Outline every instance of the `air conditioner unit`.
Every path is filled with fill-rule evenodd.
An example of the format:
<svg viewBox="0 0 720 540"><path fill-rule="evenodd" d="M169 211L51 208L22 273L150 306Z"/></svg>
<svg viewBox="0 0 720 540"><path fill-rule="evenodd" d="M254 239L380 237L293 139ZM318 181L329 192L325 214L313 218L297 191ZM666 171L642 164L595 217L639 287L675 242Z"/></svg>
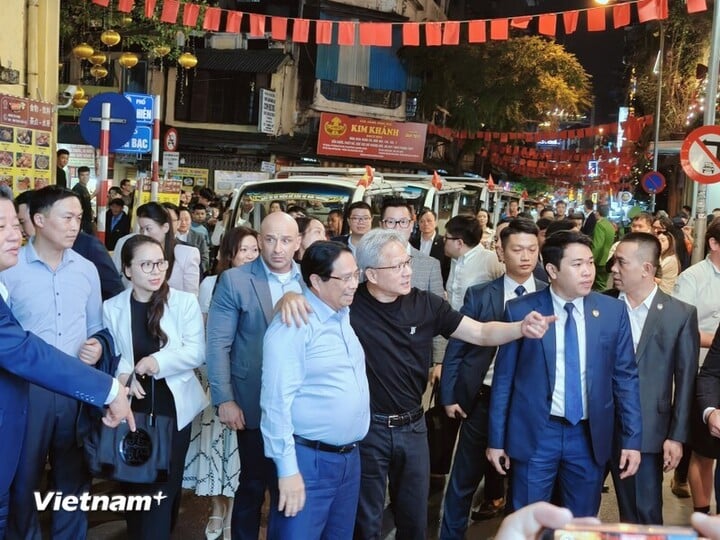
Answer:
<svg viewBox="0 0 720 540"><path fill-rule="evenodd" d="M242 35L238 33L211 33L206 38L206 48L226 50L231 49L244 49L245 47L244 39Z"/></svg>

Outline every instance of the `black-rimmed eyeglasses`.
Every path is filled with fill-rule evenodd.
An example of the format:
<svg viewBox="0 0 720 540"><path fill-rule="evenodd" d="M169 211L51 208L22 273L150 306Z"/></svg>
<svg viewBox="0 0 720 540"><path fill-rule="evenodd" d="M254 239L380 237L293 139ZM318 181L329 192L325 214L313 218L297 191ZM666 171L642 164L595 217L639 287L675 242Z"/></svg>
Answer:
<svg viewBox="0 0 720 540"><path fill-rule="evenodd" d="M162 272L167 270L169 266L168 260L154 261L146 261L140 262L138 266L139 266L142 271L147 274L151 274L156 268Z"/></svg>
<svg viewBox="0 0 720 540"><path fill-rule="evenodd" d="M350 274L342 276L334 276L330 275L328 278L341 281L345 283L348 283L352 281L359 281L361 274L360 269Z"/></svg>
<svg viewBox="0 0 720 540"><path fill-rule="evenodd" d="M413 257L409 257L408 259L398 264L390 266L378 267L371 267L372 269L379 270L390 270L395 273L400 273L404 269L410 266L413 259Z"/></svg>

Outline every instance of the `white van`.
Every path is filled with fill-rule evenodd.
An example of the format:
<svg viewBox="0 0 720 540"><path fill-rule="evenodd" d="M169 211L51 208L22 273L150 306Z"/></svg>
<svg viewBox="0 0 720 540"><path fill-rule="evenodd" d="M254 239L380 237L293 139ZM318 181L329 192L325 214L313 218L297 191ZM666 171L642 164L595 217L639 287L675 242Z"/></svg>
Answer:
<svg viewBox="0 0 720 540"><path fill-rule="evenodd" d="M444 225L449 218L459 213L465 185L444 181L440 190L432 184L432 177L427 175L406 175L401 179L389 179L370 168L371 182L366 168L285 167L272 179L248 182L234 191L225 222L228 226L247 225L259 230L261 220L268 213L271 202L280 200L285 206L294 205L303 207L305 214L326 223L328 213L332 210L340 210L344 214L349 204L358 201L366 201L372 208L374 226L378 226L380 210L384 199L388 197L398 197L410 201L417 212L424 207L432 208L437 214L440 233L444 233Z"/></svg>

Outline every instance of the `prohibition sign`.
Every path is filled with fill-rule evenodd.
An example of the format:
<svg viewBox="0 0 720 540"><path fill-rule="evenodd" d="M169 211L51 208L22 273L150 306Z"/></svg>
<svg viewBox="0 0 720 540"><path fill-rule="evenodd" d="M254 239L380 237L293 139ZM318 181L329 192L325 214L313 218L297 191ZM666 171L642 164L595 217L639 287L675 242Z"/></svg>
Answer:
<svg viewBox="0 0 720 540"><path fill-rule="evenodd" d="M685 139L680 151L680 159L683 169L691 179L704 184L710 184L720 182L720 131L720 126L703 126L692 131Z"/></svg>

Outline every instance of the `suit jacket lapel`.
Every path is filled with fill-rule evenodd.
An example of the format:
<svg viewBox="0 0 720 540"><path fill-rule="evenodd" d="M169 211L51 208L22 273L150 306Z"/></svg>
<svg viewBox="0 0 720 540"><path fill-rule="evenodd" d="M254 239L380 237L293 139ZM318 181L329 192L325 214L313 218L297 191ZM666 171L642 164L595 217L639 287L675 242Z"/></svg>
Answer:
<svg viewBox="0 0 720 540"><path fill-rule="evenodd" d="M487 286L492 288L490 290L490 295L493 313L499 315L496 320L503 320L502 318L504 311L504 284L502 276L501 278L495 280Z"/></svg>
<svg viewBox="0 0 720 540"><path fill-rule="evenodd" d="M604 315L596 306L593 292L584 298L584 314L585 336L586 343L585 346L585 357L586 361L585 368L587 391L588 400L591 394L591 390L593 382L593 364L590 360L600 348L599 332L598 331L602 326L602 322ZM595 323L595 319L599 319L600 324Z"/></svg>
<svg viewBox="0 0 720 540"><path fill-rule="evenodd" d="M555 385L556 355L556 334L555 325L553 322L549 327L547 331L541 340L545 358L547 373L551 392ZM537 311L543 315L553 315L554 311L551 296L548 287L537 295Z"/></svg>
<svg viewBox="0 0 720 540"><path fill-rule="evenodd" d="M655 333L655 329L659 327L659 321L661 317L664 304L667 300L667 294L658 289L651 305L641 334L636 353L636 361L639 363L643 357L647 345L650 339Z"/></svg>
<svg viewBox="0 0 720 540"><path fill-rule="evenodd" d="M269 325L273 317L273 310L274 308L267 277L261 260L258 258L253 263L251 282L251 284L256 294L265 316L266 322Z"/></svg>

